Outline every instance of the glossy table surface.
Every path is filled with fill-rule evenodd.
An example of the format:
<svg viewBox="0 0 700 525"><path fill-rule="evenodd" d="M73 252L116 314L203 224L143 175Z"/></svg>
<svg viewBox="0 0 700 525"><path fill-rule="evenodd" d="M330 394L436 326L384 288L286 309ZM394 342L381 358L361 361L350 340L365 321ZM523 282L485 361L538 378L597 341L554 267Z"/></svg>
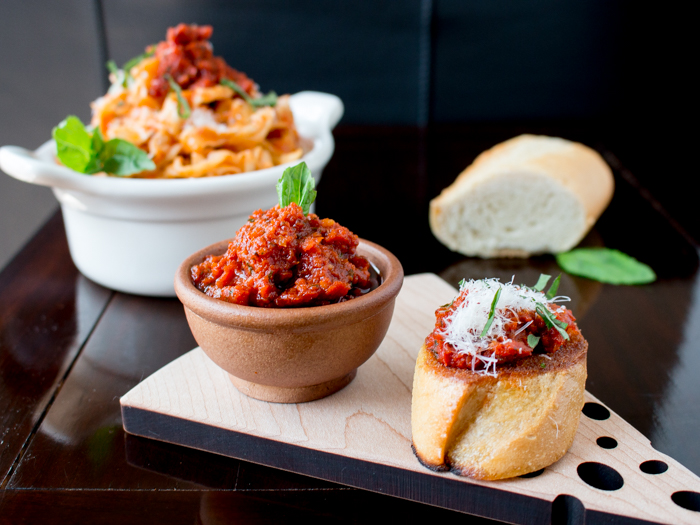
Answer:
<svg viewBox="0 0 700 525"><path fill-rule="evenodd" d="M61 217L53 216L0 275L0 523L151 523L285 523L299 519L351 523L376 519L410 520L462 516L457 513L236 460L126 435L121 426L119 397L148 375L196 346L178 300L139 297L106 290L79 274L70 259ZM587 389L648 437L655 447L700 475L700 380L700 282L697 277L699 248L692 241L593 134L571 130L543 129L596 146L615 170L616 190L612 203L582 244L615 247L651 265L659 279L649 286L618 287L566 276L560 292L573 298L571 306L590 345ZM318 188L317 213L335 219L362 237L386 246L403 262L405 273L435 272L454 285L462 278L500 277L533 284L540 273L559 273L551 255L522 260L471 260L444 248L429 232L426 206L481 150L523 131L510 126L461 127L421 130L410 128L340 128L336 134L337 148Z"/></svg>

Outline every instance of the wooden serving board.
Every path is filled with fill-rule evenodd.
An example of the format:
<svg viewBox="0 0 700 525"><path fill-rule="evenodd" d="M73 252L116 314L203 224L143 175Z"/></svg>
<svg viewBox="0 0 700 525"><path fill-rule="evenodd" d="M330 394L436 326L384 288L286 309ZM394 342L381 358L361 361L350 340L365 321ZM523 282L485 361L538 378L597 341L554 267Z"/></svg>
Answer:
<svg viewBox="0 0 700 525"><path fill-rule="evenodd" d="M700 479L673 459L654 450L645 437L588 393L575 442L564 458L534 476L494 482L479 482L447 473L435 473L423 467L412 453L410 416L412 380L416 356L425 336L433 329L435 308L452 300L457 291L432 273L407 277L397 301L394 316L386 338L374 356L360 368L354 381L340 392L315 402L287 405L257 401L238 392L225 373L197 347L150 376L121 398L124 429L129 433L233 457L356 487L513 523L628 523L633 522L700 523L700 512L694 511L700 499Z"/></svg>

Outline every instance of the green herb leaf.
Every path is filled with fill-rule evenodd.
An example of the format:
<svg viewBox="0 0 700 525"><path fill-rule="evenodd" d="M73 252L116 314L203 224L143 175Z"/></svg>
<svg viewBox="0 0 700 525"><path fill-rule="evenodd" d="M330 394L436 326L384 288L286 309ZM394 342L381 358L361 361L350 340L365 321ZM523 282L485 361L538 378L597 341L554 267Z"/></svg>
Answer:
<svg viewBox="0 0 700 525"><path fill-rule="evenodd" d="M177 98L178 108L178 116L183 119L189 118L191 111L189 104L182 94L182 90L180 86L174 80L169 74L165 77L169 84L171 88L175 93Z"/></svg>
<svg viewBox="0 0 700 525"><path fill-rule="evenodd" d="M540 368L544 369L545 367L546 369L546 361L545 363L544 361L540 363Z"/></svg>
<svg viewBox="0 0 700 525"><path fill-rule="evenodd" d="M277 94L273 91L259 98L253 98L235 82L226 78L222 78L220 81L221 85L228 87L240 96L249 104L254 107L271 106L275 106L277 102Z"/></svg>
<svg viewBox="0 0 700 525"><path fill-rule="evenodd" d="M617 250L606 248L580 248L563 253L557 254L556 258L558 265L568 273L606 283L630 285L652 283L656 278L656 274L649 266Z"/></svg>
<svg viewBox="0 0 700 525"><path fill-rule="evenodd" d="M145 52L129 60L124 64L122 69L128 74L132 68L138 64L145 59L150 57L155 54L155 46L151 45L153 46L149 46Z"/></svg>
<svg viewBox="0 0 700 525"><path fill-rule="evenodd" d="M118 68L116 64L113 60L109 60L106 64L107 68L114 77L114 80L111 86L109 91L112 92L127 86L129 75L123 70Z"/></svg>
<svg viewBox="0 0 700 525"><path fill-rule="evenodd" d="M275 91L270 91L270 92L258 98L250 98L248 101L249 104L254 107L275 106L277 102L278 97Z"/></svg>
<svg viewBox="0 0 700 525"><path fill-rule="evenodd" d="M69 116L53 130L53 136L57 145L57 156L63 165L84 174L92 174L103 171L109 173L122 176L129 175L143 171L155 169L155 165L145 152L130 142L120 139L113 139L105 143L99 128L90 133L76 116Z"/></svg>
<svg viewBox="0 0 700 525"><path fill-rule="evenodd" d="M560 283L561 278L561 274L559 274L554 281L550 287L545 295L547 299L551 300L555 297Z"/></svg>
<svg viewBox="0 0 700 525"><path fill-rule="evenodd" d="M121 70L120 70L115 62L115 61L110 59L106 62L106 66L110 73L117 75Z"/></svg>
<svg viewBox="0 0 700 525"><path fill-rule="evenodd" d="M536 284L532 289L538 292L542 292L546 286L548 282L551 277L550 275L542 274L540 274L540 276Z"/></svg>
<svg viewBox="0 0 700 525"><path fill-rule="evenodd" d="M464 278L460 280L458 284L459 289L460 289L465 285L466 281Z"/></svg>
<svg viewBox="0 0 700 525"><path fill-rule="evenodd" d="M487 322L480 336L483 338L488 332L492 324L495 317L496 305L500 297L502 288L500 286L495 294L491 305Z"/></svg>
<svg viewBox="0 0 700 525"><path fill-rule="evenodd" d="M532 334L529 334L527 338L527 343L530 348L534 349L540 341L540 337L536 336Z"/></svg>
<svg viewBox="0 0 700 525"><path fill-rule="evenodd" d="M315 190L315 181L306 163L303 162L295 166L285 169L282 176L277 183L276 187L278 195L280 207L284 207L295 201L302 209L304 214L308 214L311 206L315 199L317 194Z"/></svg>
<svg viewBox="0 0 700 525"><path fill-rule="evenodd" d="M94 160L95 155L92 147L93 139L91 135L79 119L75 116L69 116L64 120L54 129L52 134L57 146L57 156L63 165L81 173L85 173L87 168Z"/></svg>
<svg viewBox="0 0 700 525"><path fill-rule="evenodd" d="M156 168L154 162L148 157L147 153L128 141L120 139L112 139L104 144L104 146L99 153L99 158L105 172L120 176L125 176L144 171L150 171Z"/></svg>
<svg viewBox="0 0 700 525"><path fill-rule="evenodd" d="M565 340L569 340L569 337L565 329L568 327L568 324L557 319L551 311L545 306L541 302L536 302L536 311L544 321L547 328L555 327Z"/></svg>

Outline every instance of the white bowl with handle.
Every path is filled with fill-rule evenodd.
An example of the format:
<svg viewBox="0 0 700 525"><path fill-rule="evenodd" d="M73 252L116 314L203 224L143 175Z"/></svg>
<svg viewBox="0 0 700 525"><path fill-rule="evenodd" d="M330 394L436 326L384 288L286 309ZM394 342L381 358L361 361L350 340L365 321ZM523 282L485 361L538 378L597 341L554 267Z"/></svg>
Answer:
<svg viewBox="0 0 700 525"><path fill-rule="evenodd" d="M231 238L254 210L272 208L277 202L276 184L285 168L302 161L306 162L317 183L334 150L334 142L331 131L343 115L344 107L339 97L325 93L306 91L291 95L290 103L299 135L313 142L313 147L298 161L265 169L233 175L187 179L145 179L110 177L96 177L79 173L58 164L55 159L55 144L52 139L33 152L17 146L3 146L0 150L0 168L15 179L51 187L60 204L72 259L81 273L99 284L123 292L153 296L175 296L173 283L176 269L185 258L203 247L226 238Z"/></svg>

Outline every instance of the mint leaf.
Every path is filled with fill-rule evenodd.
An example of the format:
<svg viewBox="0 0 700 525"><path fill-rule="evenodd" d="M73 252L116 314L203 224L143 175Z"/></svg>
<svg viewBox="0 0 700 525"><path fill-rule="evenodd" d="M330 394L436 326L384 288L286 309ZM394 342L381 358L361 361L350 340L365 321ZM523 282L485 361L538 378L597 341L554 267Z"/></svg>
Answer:
<svg viewBox="0 0 700 525"><path fill-rule="evenodd" d="M530 333L527 337L527 343L530 348L534 349L540 341L540 337L536 336Z"/></svg>
<svg viewBox="0 0 700 525"><path fill-rule="evenodd" d="M627 285L651 283L656 280L656 274L649 266L617 250L606 248L580 248L555 255L557 262L564 271L571 274L610 284L622 284Z"/></svg>
<svg viewBox="0 0 700 525"><path fill-rule="evenodd" d="M540 276L536 284L532 289L538 292L542 292L546 286L548 282L551 277L550 275L542 274L540 274Z"/></svg>
<svg viewBox="0 0 700 525"><path fill-rule="evenodd" d="M536 302L536 311L544 321L546 326L550 329L553 327L560 333L565 340L569 340L569 337L565 329L568 327L568 324L557 319L551 311L545 306L541 302Z"/></svg>
<svg viewBox="0 0 700 525"><path fill-rule="evenodd" d="M490 309L489 315L485 326L480 336L483 338L488 332L492 324L495 317L496 305L500 297L502 288L500 286L494 296Z"/></svg>
<svg viewBox="0 0 700 525"><path fill-rule="evenodd" d="M69 116L64 120L54 129L52 134L57 146L57 156L63 165L74 170L82 173L86 173L86 169L94 160L94 151L92 147L92 137L80 120L75 116Z"/></svg>
<svg viewBox="0 0 700 525"><path fill-rule="evenodd" d="M99 154L99 158L103 166L103 171L112 174L120 176L125 176L144 171L150 171L156 168L154 162L148 157L147 153L128 141L120 139L113 139L105 143Z"/></svg>
<svg viewBox="0 0 700 525"><path fill-rule="evenodd" d="M178 108L178 116L183 119L189 118L191 111L189 104L182 94L182 90L180 86L169 74L165 77L169 84L171 88L175 93L177 98Z"/></svg>
<svg viewBox="0 0 700 525"><path fill-rule="evenodd" d="M253 98L235 82L226 78L222 78L219 83L231 89L240 96L249 104L254 107L271 106L275 106L277 102L277 94L273 91L259 98Z"/></svg>
<svg viewBox="0 0 700 525"><path fill-rule="evenodd" d="M295 201L302 209L304 214L308 214L317 194L315 190L315 181L308 167L304 161L295 166L285 169L282 176L277 183L276 187L278 195L280 207L284 207Z"/></svg>
<svg viewBox="0 0 700 525"><path fill-rule="evenodd" d="M547 299L551 300L555 297L560 283L561 278L561 274L557 276L557 277L552 284L545 295Z"/></svg>

